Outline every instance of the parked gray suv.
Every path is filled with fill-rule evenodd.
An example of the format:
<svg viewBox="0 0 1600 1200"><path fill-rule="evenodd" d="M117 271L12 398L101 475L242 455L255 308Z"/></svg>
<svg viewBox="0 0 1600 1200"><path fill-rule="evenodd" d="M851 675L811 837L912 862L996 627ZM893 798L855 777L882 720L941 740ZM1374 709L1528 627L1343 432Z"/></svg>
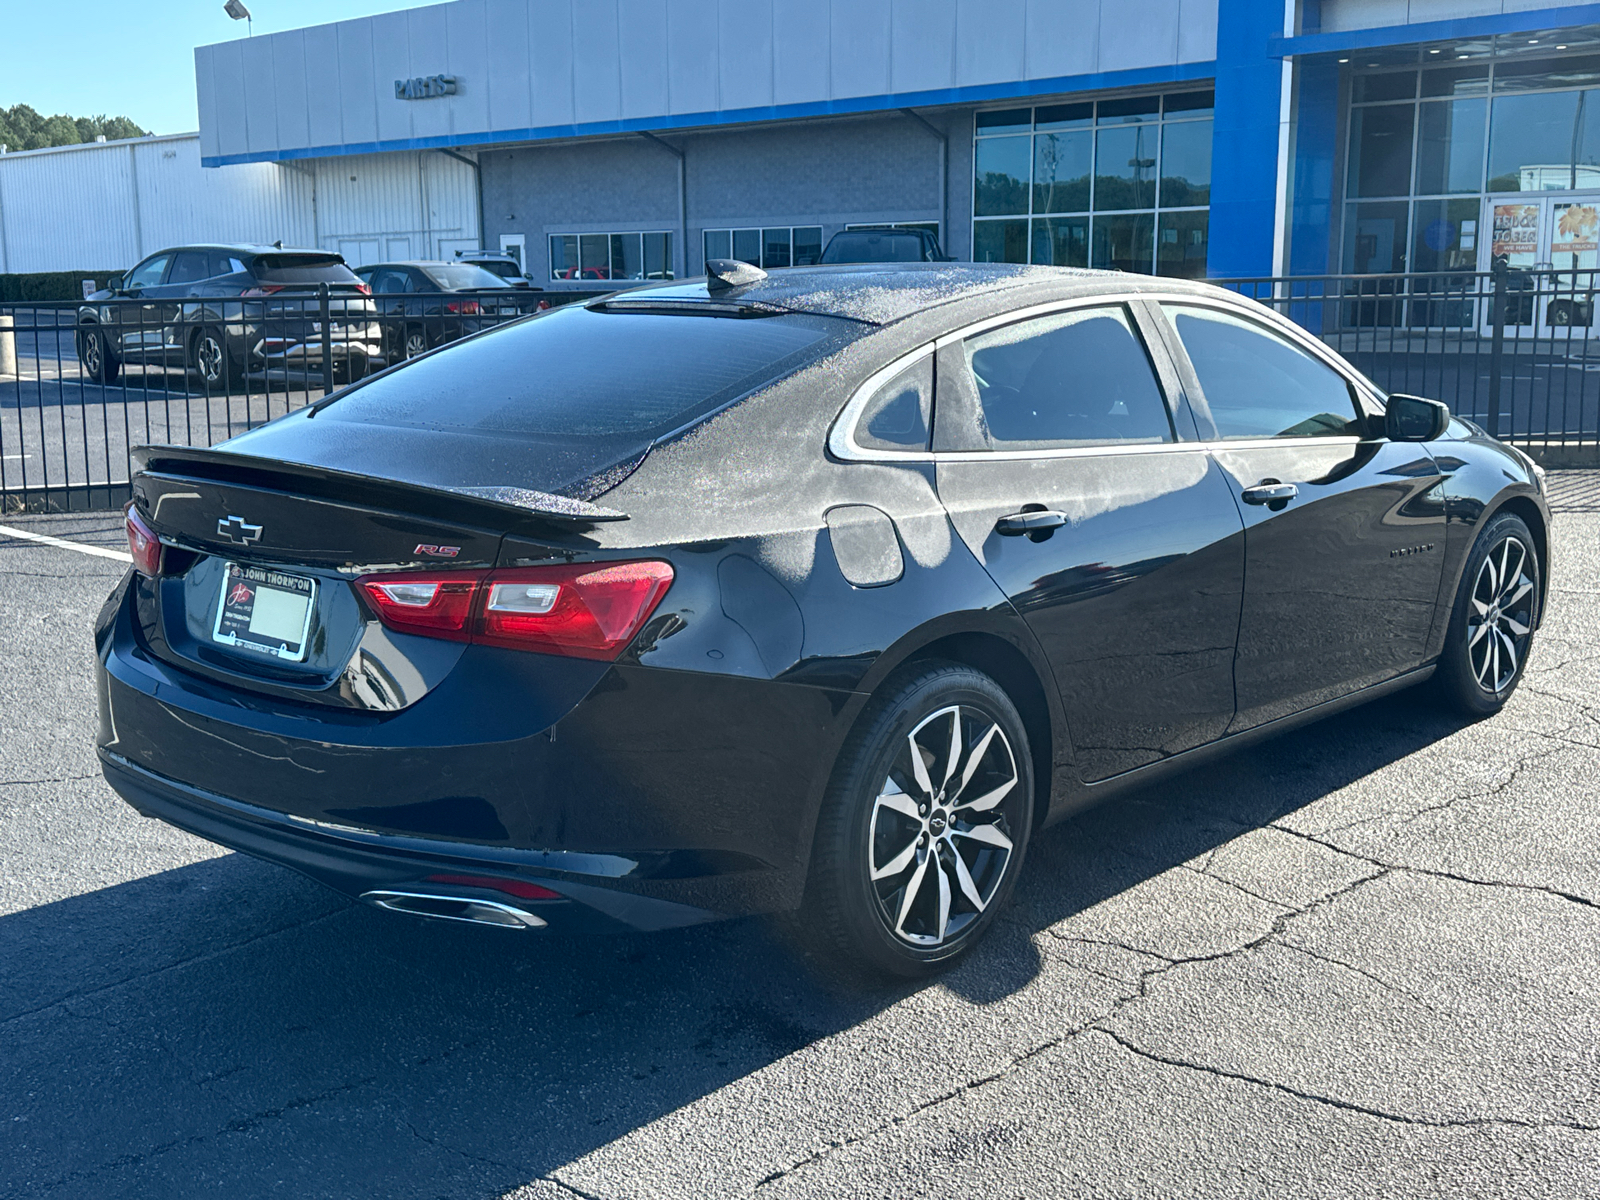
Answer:
<svg viewBox="0 0 1600 1200"><path fill-rule="evenodd" d="M177 247L153 254L88 298L78 311L77 352L86 374L99 384L115 381L125 363L178 367L196 373L207 387L225 388L241 381L246 372L272 367L321 370L325 341L331 350L334 375L341 382L355 379L382 365L381 333L370 291L336 252L256 245L218 244ZM322 330L321 286L327 285L328 335Z"/></svg>

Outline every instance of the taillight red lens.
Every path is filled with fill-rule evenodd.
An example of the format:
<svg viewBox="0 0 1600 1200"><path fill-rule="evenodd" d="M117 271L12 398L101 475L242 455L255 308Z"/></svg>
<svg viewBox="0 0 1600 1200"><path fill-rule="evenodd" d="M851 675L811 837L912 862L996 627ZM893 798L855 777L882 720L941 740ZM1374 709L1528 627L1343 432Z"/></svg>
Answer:
<svg viewBox="0 0 1600 1200"><path fill-rule="evenodd" d="M515 649L608 661L615 660L649 618L673 582L673 567L659 560L610 563L571 564L486 572L421 573L367 576L357 581L385 625L398 631Z"/></svg>
<svg viewBox="0 0 1600 1200"><path fill-rule="evenodd" d="M481 576L475 572L441 574L368 577L359 581L384 624L398 631L462 641L468 640L475 597Z"/></svg>
<svg viewBox="0 0 1600 1200"><path fill-rule="evenodd" d="M369 285L365 283L358 283L354 285L359 293L365 295L371 295L371 290Z"/></svg>
<svg viewBox="0 0 1600 1200"><path fill-rule="evenodd" d="M449 301L445 303L445 310L453 314L470 315L476 315L480 313L480 303L474 299L464 301Z"/></svg>
<svg viewBox="0 0 1600 1200"><path fill-rule="evenodd" d="M489 578L481 622L473 640L488 644L612 661L643 626L673 581L673 569L666 562L646 561L603 565L591 564L544 567L496 572Z"/></svg>
<svg viewBox="0 0 1600 1200"><path fill-rule="evenodd" d="M156 534L144 521L130 503L125 510L125 530L135 569L146 576L155 577L160 573L162 547Z"/></svg>
<svg viewBox="0 0 1600 1200"><path fill-rule="evenodd" d="M285 285L261 284L256 287L248 289L240 294L244 297L258 297L269 296L284 290Z"/></svg>

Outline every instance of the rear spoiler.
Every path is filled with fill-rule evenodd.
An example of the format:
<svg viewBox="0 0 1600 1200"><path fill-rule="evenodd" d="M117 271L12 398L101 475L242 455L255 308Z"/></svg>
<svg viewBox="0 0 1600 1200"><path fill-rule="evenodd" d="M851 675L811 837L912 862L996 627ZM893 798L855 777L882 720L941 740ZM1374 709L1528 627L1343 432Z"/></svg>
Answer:
<svg viewBox="0 0 1600 1200"><path fill-rule="evenodd" d="M627 514L585 501L510 485L441 486L406 482L214 449L157 444L134 447L131 456L134 473L175 474L277 491L288 491L321 499L412 512L419 516L503 527L508 533L523 526L558 525L569 529L629 519Z"/></svg>

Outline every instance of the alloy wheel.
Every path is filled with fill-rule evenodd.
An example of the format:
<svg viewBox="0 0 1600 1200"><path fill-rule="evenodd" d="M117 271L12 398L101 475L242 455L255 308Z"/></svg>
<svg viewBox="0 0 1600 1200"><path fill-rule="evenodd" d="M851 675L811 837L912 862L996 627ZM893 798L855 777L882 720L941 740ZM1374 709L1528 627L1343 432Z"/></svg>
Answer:
<svg viewBox="0 0 1600 1200"><path fill-rule="evenodd" d="M1492 548L1483 561L1474 584L1467 621L1467 649L1469 665L1480 688L1498 694L1513 682L1524 660L1532 630L1536 585L1527 570L1530 562L1529 550L1519 537L1509 536Z"/></svg>
<svg viewBox="0 0 1600 1200"><path fill-rule="evenodd" d="M99 335L93 331L85 335L83 343L83 363L86 370L92 378L97 378L101 370L101 347Z"/></svg>
<svg viewBox="0 0 1600 1200"><path fill-rule="evenodd" d="M896 938L922 950L943 946L957 939L978 920L1003 883L1014 852L1012 825L1023 798L1017 764L1006 734L993 719L970 705L953 705L930 714L907 735L874 802L868 829L868 868L881 919Z"/></svg>
<svg viewBox="0 0 1600 1200"><path fill-rule="evenodd" d="M404 355L407 360L415 358L425 353L428 349L424 334L419 330L414 330L407 333L404 345Z"/></svg>
<svg viewBox="0 0 1600 1200"><path fill-rule="evenodd" d="M196 361L201 375L205 382L214 384L220 381L223 371L223 348L214 334L206 333L201 336L196 346Z"/></svg>

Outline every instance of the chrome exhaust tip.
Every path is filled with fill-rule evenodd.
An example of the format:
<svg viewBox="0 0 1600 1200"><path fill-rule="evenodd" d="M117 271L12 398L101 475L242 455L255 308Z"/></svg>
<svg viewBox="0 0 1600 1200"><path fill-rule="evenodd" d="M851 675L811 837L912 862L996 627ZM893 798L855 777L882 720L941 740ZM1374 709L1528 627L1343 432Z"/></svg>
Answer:
<svg viewBox="0 0 1600 1200"><path fill-rule="evenodd" d="M547 927L547 922L540 917L508 903L484 898L415 890L373 890L360 895L361 900L387 910L428 917L510 929L533 929Z"/></svg>

